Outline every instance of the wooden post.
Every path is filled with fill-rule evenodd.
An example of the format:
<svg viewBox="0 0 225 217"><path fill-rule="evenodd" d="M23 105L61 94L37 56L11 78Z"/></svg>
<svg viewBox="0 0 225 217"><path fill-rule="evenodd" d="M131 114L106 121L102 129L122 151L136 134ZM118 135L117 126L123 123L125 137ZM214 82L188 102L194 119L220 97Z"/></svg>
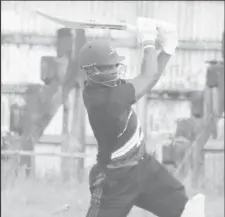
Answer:
<svg viewBox="0 0 225 217"><path fill-rule="evenodd" d="M71 143L73 144L75 153L76 152L83 153L85 152L85 138L84 140L85 134L85 114L84 107L82 99L82 92L81 88L77 88L74 93L73 98L73 108L72 117L71 136ZM84 167L84 163L85 159L83 158L79 158L81 159L75 159L75 174L76 178L78 181L82 181L83 177Z"/></svg>
<svg viewBox="0 0 225 217"><path fill-rule="evenodd" d="M57 42L56 46L57 56L59 58L63 57L67 57L70 61L71 63L71 58L73 42L73 37L71 29L66 28L62 28L57 30ZM63 120L62 135L63 139L62 141L61 148L62 152L71 152L71 149L69 139L69 91L68 94L64 94L64 92L62 92L63 113ZM71 176L70 167L71 169L70 161L72 161L72 159L68 159L62 156L61 161L61 174L63 181L69 181L71 177ZM59 69L58 70L58 78L62 78L63 84L65 81L64 73Z"/></svg>
<svg viewBox="0 0 225 217"><path fill-rule="evenodd" d="M62 135L63 139L62 141L61 148L62 152L70 152L69 143L69 131L68 127L69 127L68 123L69 117L69 105L68 98L66 98L63 104L63 120ZM61 161L61 174L63 181L67 181L69 180L71 176L70 175L68 161L71 161L71 159L63 158L62 156Z"/></svg>
<svg viewBox="0 0 225 217"><path fill-rule="evenodd" d="M213 136L214 139L217 138L217 128L218 116L220 116L220 112L221 112L219 108L220 103L218 99L219 98L219 94L218 87L220 87L221 83L220 82L221 74L223 74L223 65L213 61L209 61L210 65L207 70L206 79L206 85L204 91L204 110L203 125L202 129L195 142L194 147L195 148L194 153L194 166L192 176L192 187L196 188L199 187L200 175L204 174L202 170L203 168L204 160L203 149L210 137Z"/></svg>
<svg viewBox="0 0 225 217"><path fill-rule="evenodd" d="M204 114L202 122L202 126L200 132L199 132L195 141L193 145L194 150L193 151L193 168L191 180L192 187L195 189L199 187L200 183L200 176L203 175L204 156L203 149L208 140L212 134L213 131L215 127L215 118L212 109L213 98L212 92L212 88L207 87L206 85L204 92Z"/></svg>
<svg viewBox="0 0 225 217"><path fill-rule="evenodd" d="M19 123L21 127L21 132L19 132L20 138L20 146L23 150L28 151L32 151L34 150L33 139L29 134L29 130L31 125L31 123L35 123L38 117L38 115L41 110L40 100L39 95L41 88L40 86L28 86L25 93L25 98L26 104L23 108L22 116L23 120L23 121ZM33 175L34 169L34 158L33 158L29 156L24 156L20 158L20 165L24 166L26 176L28 176ZM23 139L24 137L28 139L24 140Z"/></svg>
<svg viewBox="0 0 225 217"><path fill-rule="evenodd" d="M84 72L80 70L79 64L75 64L75 66L73 70L77 72L78 74L78 79L76 79L76 88L74 94L74 100L72 117L71 136L71 141L70 141L74 146L74 151L76 152L83 153L85 150L84 138L85 136L85 112L83 102L82 92L84 81ZM76 32L75 43L75 47L73 55L74 55L73 59L77 62L78 58L80 50L85 43L85 34L84 30L78 29ZM82 181L83 177L84 167L84 159L80 158L82 159L75 159L75 169L76 177L78 181Z"/></svg>

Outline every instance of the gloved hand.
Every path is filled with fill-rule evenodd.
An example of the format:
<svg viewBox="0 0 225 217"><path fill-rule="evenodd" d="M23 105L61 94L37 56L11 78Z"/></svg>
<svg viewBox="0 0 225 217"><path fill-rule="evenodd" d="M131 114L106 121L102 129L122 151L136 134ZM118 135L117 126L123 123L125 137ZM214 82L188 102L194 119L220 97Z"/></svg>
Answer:
<svg viewBox="0 0 225 217"><path fill-rule="evenodd" d="M165 53L172 55L175 53L176 48L178 44L178 39L176 27L175 25L163 22L158 22L156 27L158 32L157 42L160 44Z"/></svg>
<svg viewBox="0 0 225 217"><path fill-rule="evenodd" d="M139 17L137 20L138 38L140 43L144 46L149 46L155 47L155 41L157 37L158 31L157 33L156 25L156 21L154 19L143 17Z"/></svg>

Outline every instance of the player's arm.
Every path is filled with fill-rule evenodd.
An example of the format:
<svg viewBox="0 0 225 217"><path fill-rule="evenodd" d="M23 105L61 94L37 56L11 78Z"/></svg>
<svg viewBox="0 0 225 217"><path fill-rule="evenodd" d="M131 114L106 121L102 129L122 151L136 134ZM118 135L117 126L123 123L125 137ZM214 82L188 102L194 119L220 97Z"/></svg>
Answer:
<svg viewBox="0 0 225 217"><path fill-rule="evenodd" d="M151 90L156 84L160 78L163 72L166 65L171 57L171 55L164 52L164 51L160 52L158 56L155 49L151 47L148 47L144 49L144 55L142 63L141 72L141 74L133 79L129 80L128 82L132 83L134 87L135 91L136 100L139 100L146 92Z"/></svg>
<svg viewBox="0 0 225 217"><path fill-rule="evenodd" d="M176 30L175 26L166 24L166 26L154 26L154 21L151 24L151 30L147 34L145 33L142 39L145 44L148 44L144 48L144 53L140 75L133 79L128 81L134 85L136 101L140 99L146 92L151 90L155 86L162 74L169 60L174 53L178 42ZM156 51L154 47L156 38L155 31L153 31L157 29L158 39L162 49L162 50L157 57ZM147 31L146 26L144 31Z"/></svg>

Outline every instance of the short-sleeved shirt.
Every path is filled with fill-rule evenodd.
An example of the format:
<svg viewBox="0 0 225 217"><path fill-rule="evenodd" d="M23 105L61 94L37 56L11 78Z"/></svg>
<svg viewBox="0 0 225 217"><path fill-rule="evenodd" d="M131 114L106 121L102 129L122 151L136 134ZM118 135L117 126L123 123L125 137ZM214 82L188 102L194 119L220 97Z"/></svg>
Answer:
<svg viewBox="0 0 225 217"><path fill-rule="evenodd" d="M112 87L101 85L85 86L83 93L84 102L88 115L89 121L98 144L97 162L101 164L105 165L111 162L125 162L129 159L132 159L139 155L144 150L144 136L136 113L131 106L135 103L135 90L132 84L128 83L124 80L121 80L121 82L118 86Z"/></svg>

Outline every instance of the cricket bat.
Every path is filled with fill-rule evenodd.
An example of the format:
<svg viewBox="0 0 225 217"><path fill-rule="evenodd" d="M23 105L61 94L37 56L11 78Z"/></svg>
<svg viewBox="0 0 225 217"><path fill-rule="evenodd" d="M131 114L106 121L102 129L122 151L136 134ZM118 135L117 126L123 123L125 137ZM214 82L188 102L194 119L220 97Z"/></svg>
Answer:
<svg viewBox="0 0 225 217"><path fill-rule="evenodd" d="M93 28L106 29L115 30L119 30L138 33L138 27L127 23L115 21L107 22L104 21L104 19L100 20L79 21L70 21L68 20L55 17L39 11L36 11L36 13L45 18L53 22L64 26L65 27L73 29L78 29ZM157 20L150 18L142 17L138 17L137 20L142 26L147 25L145 26L152 24L150 23L155 22L158 29L160 28L173 29L177 27L174 24L165 22L163 21Z"/></svg>
<svg viewBox="0 0 225 217"><path fill-rule="evenodd" d="M57 23L64 26L65 27L73 29L77 29L94 28L106 29L117 30L132 31L136 31L136 29L134 26L126 24L126 23L113 22L107 23L101 20L97 20L81 21L71 21L64 19L58 18L39 11L36 11L39 15L55 23Z"/></svg>

